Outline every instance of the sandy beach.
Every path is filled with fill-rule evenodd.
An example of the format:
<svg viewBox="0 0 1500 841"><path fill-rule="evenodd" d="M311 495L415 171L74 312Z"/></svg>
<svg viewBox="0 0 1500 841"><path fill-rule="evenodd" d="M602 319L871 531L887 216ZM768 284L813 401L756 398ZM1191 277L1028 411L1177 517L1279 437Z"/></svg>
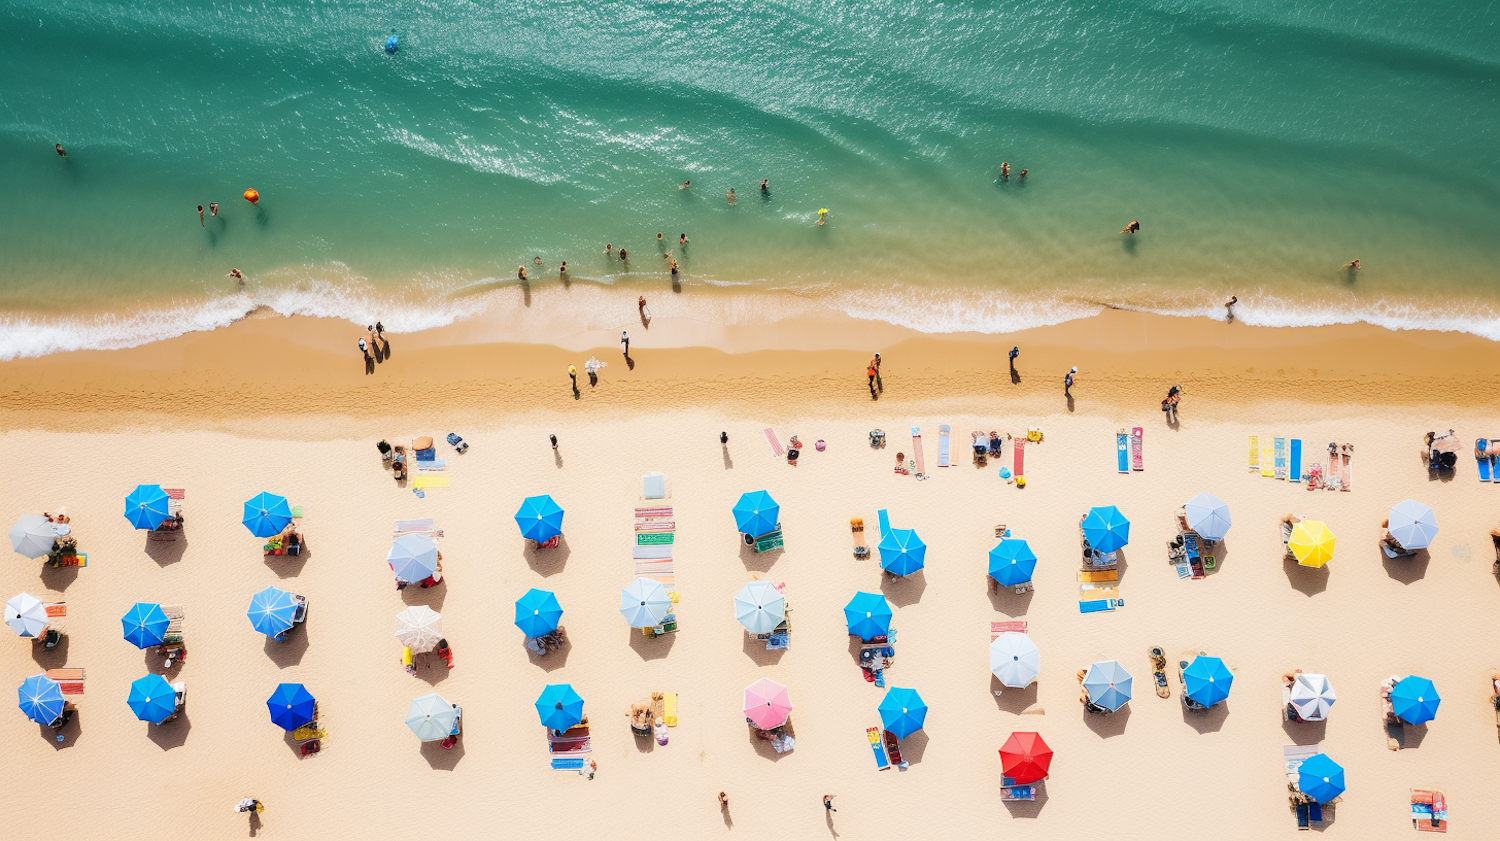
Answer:
<svg viewBox="0 0 1500 841"><path fill-rule="evenodd" d="M1482 637L1500 589L1491 571L1496 485L1479 485L1467 448L1494 425L1495 369L1494 345L1471 337L1363 328L1260 329L1118 312L1008 337L930 336L854 323L786 324L736 334L670 319L559 333L551 343L473 344L462 329L392 337L393 355L365 375L348 324L300 319L255 320L126 351L65 354L0 364L0 424L20 470L0 491L6 517L67 507L89 566L55 571L14 555L0 578L6 598L21 590L69 604L64 645L52 653L12 637L0 655L12 683L47 667L86 667L86 690L63 744L16 711L0 717L0 736L30 782L0 792L10 823L64 838L393 836L437 829L448 835L645 831L694 838L776 833L784 837L973 836L998 832L1067 839L1103 829L1128 839L1208 825L1224 838L1294 834L1280 749L1317 742L1348 769L1349 788L1324 831L1355 839L1406 835L1408 788L1444 789L1457 837L1479 837L1500 815L1489 796L1500 774L1488 676L1500 663ZM902 743L908 770L877 771L865 736L882 695L858 670L840 609L859 589L888 595L900 635L888 685L918 689L931 708L923 731ZM647 641L618 615L618 591L633 578L630 548L642 473L667 473L675 515L679 633ZM162 662L121 640L119 618L134 601L178 602L185 607L187 714L160 727L137 721L123 702L130 682ZM1132 522L1115 613L1079 615L1077 519L1092 505L1117 504ZM1353 490L1319 493L1246 471L1248 434L1299 436L1314 455L1332 441L1355 444ZM1164 555L1176 507L1201 490L1223 497L1235 518L1216 574L1181 580ZM546 683L571 682L587 702L598 776L553 772L532 702ZM1185 713L1174 673L1169 701L1152 694L1146 649L1221 655L1236 674L1230 701L1205 714ZM451 483L420 498L393 483L373 444L460 431L473 449L448 458ZM443 530L444 585L398 592L383 561L395 519L432 517ZM899 582L851 555L850 517L874 524L879 508L930 544L925 571ZM268 559L238 521L242 501L265 489L304 507L308 555ZM784 583L795 621L788 651L768 653L735 622L732 596L753 576ZM1389 674L1430 677L1444 698L1437 719L1388 751L1377 686ZM997 696L986 658L990 621L1024 618L1043 656L1038 683ZM328 733L321 755L301 759L267 717L264 700L280 681L304 682L318 699ZM1001 803L998 747L1013 730L1040 731L1057 756L1036 802ZM742 687L763 676L791 687L796 750L779 756L749 734L739 709ZM120 517L123 495L142 481L187 489L185 540L150 543ZM1376 546L1386 509L1409 496L1434 506L1442 530L1428 553L1392 562ZM557 592L571 646L538 660L511 621L513 601L533 586ZM409 678L392 632L395 613L415 603L441 611L456 668L429 656ZM970 430L1022 433L1035 425L1046 437L1028 450L1024 490L968 463ZM741 493L765 488L781 503L786 549L758 555L740 546L730 509ZM986 555L1002 522L1039 554L1034 593L1019 596L987 587ZM1294 668L1327 673L1340 695L1326 725L1282 721L1279 675ZM1135 676L1135 700L1109 718L1083 712L1074 672L1099 659L1119 659ZM273 583L310 599L309 620L280 645L254 632L244 615L251 594ZM453 752L420 743L402 723L410 699L433 689L464 708L464 735ZM1282 562L1277 519L1285 512L1325 520L1338 537L1336 558L1321 571ZM549 492L567 510L561 548L539 552L522 540L511 517L524 496ZM680 693L680 722L665 747L631 736L623 713L652 690ZM1467 441L1452 480L1429 476L1420 436L1452 427ZM1113 435L1120 426L1145 428L1145 470L1117 474ZM894 452L911 452L910 426L922 426L929 481L893 474ZM607 362L599 387L571 395L564 369L594 353ZM797 467L772 455L763 427L810 445ZM1174 381L1185 388L1180 427L1168 428L1155 404ZM873 347L883 351L885 393L871 402L862 369ZM955 466L937 469L937 425L952 425ZM230 808L247 794L267 804L258 827ZM1072 405L1062 398L1061 373L1081 367ZM1023 347L1016 383L1004 367L1010 345ZM631 329L633 370L614 342ZM839 810L829 822L818 800L831 791ZM884 451L866 443L874 427L889 433Z"/></svg>

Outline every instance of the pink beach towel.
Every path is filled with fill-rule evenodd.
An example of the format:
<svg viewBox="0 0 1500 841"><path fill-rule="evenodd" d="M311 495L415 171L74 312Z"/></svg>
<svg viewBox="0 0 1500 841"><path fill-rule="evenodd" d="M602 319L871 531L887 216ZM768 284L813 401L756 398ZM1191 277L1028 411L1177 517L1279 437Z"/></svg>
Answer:
<svg viewBox="0 0 1500 841"><path fill-rule="evenodd" d="M780 457L784 456L785 452L782 445L771 427L766 427L764 433L772 449L775 456Z"/></svg>

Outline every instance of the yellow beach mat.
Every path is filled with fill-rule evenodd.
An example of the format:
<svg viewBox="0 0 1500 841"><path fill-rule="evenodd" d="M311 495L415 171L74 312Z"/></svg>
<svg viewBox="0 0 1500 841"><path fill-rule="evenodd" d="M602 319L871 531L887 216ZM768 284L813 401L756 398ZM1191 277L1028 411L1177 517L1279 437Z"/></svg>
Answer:
<svg viewBox="0 0 1500 841"><path fill-rule="evenodd" d="M412 480L412 486L418 489L422 489L440 487L449 487L449 477L441 476L418 476Z"/></svg>
<svg viewBox="0 0 1500 841"><path fill-rule="evenodd" d="M677 693L672 692L664 693L664 720L667 726L674 727L678 725L677 710Z"/></svg>
<svg viewBox="0 0 1500 841"><path fill-rule="evenodd" d="M1287 544L1293 555L1302 566L1321 567L1332 559L1335 545L1335 537L1323 521L1313 521L1309 520L1297 523Z"/></svg>

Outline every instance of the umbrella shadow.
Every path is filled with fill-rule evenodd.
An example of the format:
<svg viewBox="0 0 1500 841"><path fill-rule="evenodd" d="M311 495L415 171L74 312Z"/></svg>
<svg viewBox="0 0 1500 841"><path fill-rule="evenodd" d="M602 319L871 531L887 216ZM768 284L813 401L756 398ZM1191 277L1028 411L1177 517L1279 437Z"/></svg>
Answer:
<svg viewBox="0 0 1500 841"><path fill-rule="evenodd" d="M903 577L898 577L882 572L881 591L894 607L904 607L918 602L926 588L925 571L919 570L911 575Z"/></svg>
<svg viewBox="0 0 1500 841"><path fill-rule="evenodd" d="M1229 713L1227 701L1223 701L1206 710L1200 710L1190 709L1184 700L1180 704L1184 721L1200 735L1216 732L1222 729L1224 723Z"/></svg>
<svg viewBox="0 0 1500 841"><path fill-rule="evenodd" d="M444 749L439 741L421 742L420 753L433 770L453 771L464 756L465 748L464 738L460 737L451 749Z"/></svg>
<svg viewBox="0 0 1500 841"><path fill-rule="evenodd" d="M929 737L924 730L919 730L900 741L900 750L903 760L912 765L920 764L923 755L929 741Z"/></svg>
<svg viewBox="0 0 1500 841"><path fill-rule="evenodd" d="M52 746L56 750L62 750L71 747L81 738L83 731L81 724L81 711L75 710L71 718L60 734L50 726L39 726L38 731ZM64 737L59 741L58 735Z"/></svg>
<svg viewBox="0 0 1500 841"><path fill-rule="evenodd" d="M675 642L676 632L665 634L653 639L646 637L638 628L629 628L630 637L629 645L642 659L647 661L663 659L668 655Z"/></svg>
<svg viewBox="0 0 1500 841"><path fill-rule="evenodd" d="M147 724L149 739L165 752L174 748L184 746L191 728L191 724L186 708L177 717L177 719L159 724Z"/></svg>
<svg viewBox="0 0 1500 841"><path fill-rule="evenodd" d="M1377 549L1381 556L1384 569L1390 578L1404 585L1409 585L1424 578L1430 561L1430 555L1426 549L1420 550L1414 555L1391 558L1387 557L1383 551Z"/></svg>
<svg viewBox="0 0 1500 841"><path fill-rule="evenodd" d="M44 564L41 569L41 578L48 589L57 592L65 592L67 588L77 578L80 568L75 566L64 566L52 567Z"/></svg>
<svg viewBox="0 0 1500 841"><path fill-rule="evenodd" d="M1214 555L1215 561L1215 565L1213 569L1206 572L1209 574L1215 574L1223 570L1229 554L1226 542L1221 540L1213 548L1208 554Z"/></svg>
<svg viewBox="0 0 1500 841"><path fill-rule="evenodd" d="M58 643L55 647L49 650L42 643L31 643L31 652L34 662L44 669L57 668L66 666L69 646L69 635L62 634Z"/></svg>
<svg viewBox="0 0 1500 841"><path fill-rule="evenodd" d="M434 654L422 654L417 656L420 660L417 676L431 686L435 686L447 678L451 670L446 662Z"/></svg>
<svg viewBox="0 0 1500 841"><path fill-rule="evenodd" d="M530 567L541 576L548 577L563 572L571 553L567 537L564 535L559 537L559 545L551 548L538 548L535 541L526 540L527 547L523 552Z"/></svg>
<svg viewBox="0 0 1500 841"><path fill-rule="evenodd" d="M164 567L181 561L188 544L188 540L185 532L177 531L164 534L155 532L148 534L145 549L146 554L160 566Z"/></svg>
<svg viewBox="0 0 1500 841"><path fill-rule="evenodd" d="M747 722L747 736L757 755L773 762L779 762L787 753L778 753L771 744L770 737ZM789 721L780 728L785 734L795 738L795 733Z"/></svg>
<svg viewBox="0 0 1500 841"><path fill-rule="evenodd" d="M158 653L157 647L152 646L141 650L143 657L143 666L147 672L160 675L166 677L170 682L173 677L172 672L166 665L164 656ZM185 659L178 659L177 663L185 662ZM171 669L177 669L176 664Z"/></svg>
<svg viewBox="0 0 1500 841"><path fill-rule="evenodd" d="M1116 563L1117 581L1123 581L1126 575L1128 569L1128 565L1125 550L1123 547L1116 551Z"/></svg>
<svg viewBox="0 0 1500 841"><path fill-rule="evenodd" d="M1009 800L1004 802L1012 818L1033 819L1038 818L1047 801L1048 797L1044 781L1035 785L1035 799L1028 801Z"/></svg>
<svg viewBox="0 0 1500 841"><path fill-rule="evenodd" d="M551 650L544 656L539 656L533 651L527 650L531 662L541 668L546 672L552 672L565 666L571 649L571 640L565 634L557 648Z"/></svg>
<svg viewBox="0 0 1500 841"><path fill-rule="evenodd" d="M1309 597L1324 592L1327 588L1331 572L1327 566L1316 568L1304 566L1293 559L1287 559L1283 557L1283 563L1284 571L1292 588Z"/></svg>
<svg viewBox="0 0 1500 841"><path fill-rule="evenodd" d="M1025 688L1017 688L1005 687L992 673L991 682L991 689L997 708L1003 711L1019 715L1036 704L1038 693L1038 684L1034 681Z"/></svg>
<svg viewBox="0 0 1500 841"><path fill-rule="evenodd" d="M1105 739L1124 734L1131 712L1131 708L1128 704L1113 713L1103 714L1090 712L1080 704L1085 725L1098 736Z"/></svg>
<svg viewBox="0 0 1500 841"><path fill-rule="evenodd" d="M427 606L440 613L446 596L446 577L436 585L424 588L417 584L411 584L400 590L402 601L409 606Z"/></svg>
<svg viewBox="0 0 1500 841"><path fill-rule="evenodd" d="M748 571L767 572L784 553L784 549L780 548L771 549L764 552L756 552L753 546L746 544L742 538L740 542L739 556L743 564Z"/></svg>
<svg viewBox="0 0 1500 841"><path fill-rule="evenodd" d="M1286 718L1284 713L1282 728L1293 743L1298 745L1309 744L1318 744L1325 739L1327 721L1302 721Z"/></svg>
<svg viewBox="0 0 1500 841"><path fill-rule="evenodd" d="M989 597L994 610L1008 616L1024 616L1034 595L1034 589L1029 589L1019 594L1015 592L1013 587L1002 586L991 577L986 575Z"/></svg>
<svg viewBox="0 0 1500 841"><path fill-rule="evenodd" d="M275 572L277 576L284 579L299 576L306 562L311 558L312 552L304 542L303 548L298 555L266 555L262 557L267 568Z"/></svg>
<svg viewBox="0 0 1500 841"><path fill-rule="evenodd" d="M263 647L267 656L280 670L300 664L310 644L309 636L307 632L307 621L289 630L284 641L278 641L267 635Z"/></svg>
<svg viewBox="0 0 1500 841"><path fill-rule="evenodd" d="M1419 725L1405 724L1399 725L1388 729L1396 731L1394 734L1402 750L1418 748L1427 735L1428 725L1424 723Z"/></svg>
<svg viewBox="0 0 1500 841"><path fill-rule="evenodd" d="M766 666L778 664L787 649L766 650L765 641L758 639L748 632L743 635L743 652L758 666Z"/></svg>

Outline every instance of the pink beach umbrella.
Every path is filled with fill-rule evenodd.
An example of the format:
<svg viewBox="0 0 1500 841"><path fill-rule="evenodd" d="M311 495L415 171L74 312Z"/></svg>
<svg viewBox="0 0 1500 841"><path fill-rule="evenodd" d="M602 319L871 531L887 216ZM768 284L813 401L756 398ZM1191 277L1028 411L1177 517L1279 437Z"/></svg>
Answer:
<svg viewBox="0 0 1500 841"><path fill-rule="evenodd" d="M783 725L792 709L788 687L764 678L745 688L745 715L758 729L769 730Z"/></svg>

